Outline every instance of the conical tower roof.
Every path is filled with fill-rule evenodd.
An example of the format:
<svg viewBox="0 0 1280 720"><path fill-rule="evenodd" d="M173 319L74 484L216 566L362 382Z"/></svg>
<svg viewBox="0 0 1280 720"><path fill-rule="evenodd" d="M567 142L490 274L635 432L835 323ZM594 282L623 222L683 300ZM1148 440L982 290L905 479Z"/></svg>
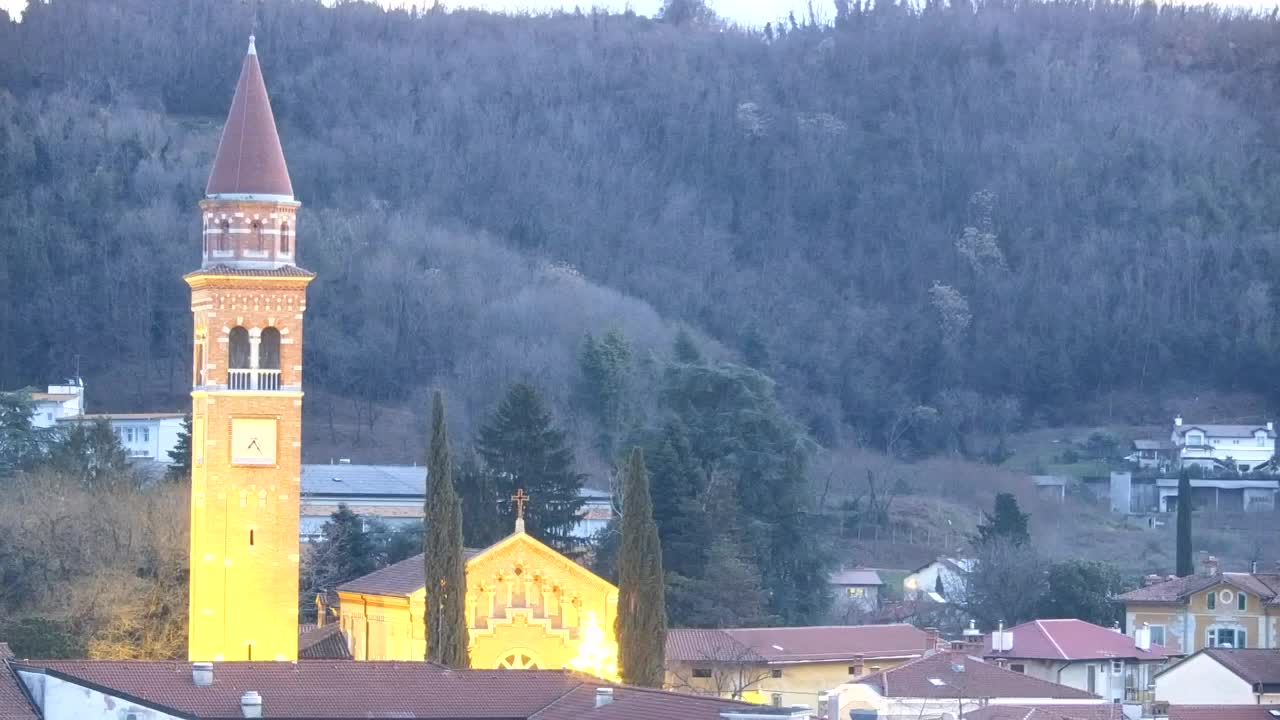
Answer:
<svg viewBox="0 0 1280 720"><path fill-rule="evenodd" d="M241 197L245 199L293 200L293 191L252 35L206 189L206 196Z"/></svg>

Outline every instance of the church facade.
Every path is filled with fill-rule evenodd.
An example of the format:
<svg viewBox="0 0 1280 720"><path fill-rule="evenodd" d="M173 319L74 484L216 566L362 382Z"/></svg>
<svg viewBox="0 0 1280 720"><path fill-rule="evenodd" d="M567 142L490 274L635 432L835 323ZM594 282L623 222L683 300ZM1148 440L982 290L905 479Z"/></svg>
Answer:
<svg viewBox="0 0 1280 720"><path fill-rule="evenodd" d="M184 278L190 287L194 327L192 410L192 471L190 541L189 658L194 661L237 660L296 660L298 650L299 516L302 384L302 327L307 285L314 275L296 266L296 202L254 45L251 37L201 206L202 266Z"/></svg>
<svg viewBox="0 0 1280 720"><path fill-rule="evenodd" d="M607 679L617 680L617 645L614 629L618 596L616 587L527 534L518 525L516 532L486 549L466 551L467 600L466 609L471 667L487 669L572 669ZM425 571L423 555L418 555L338 587L340 624L350 643L353 657L358 660L423 660L427 641L425 629Z"/></svg>

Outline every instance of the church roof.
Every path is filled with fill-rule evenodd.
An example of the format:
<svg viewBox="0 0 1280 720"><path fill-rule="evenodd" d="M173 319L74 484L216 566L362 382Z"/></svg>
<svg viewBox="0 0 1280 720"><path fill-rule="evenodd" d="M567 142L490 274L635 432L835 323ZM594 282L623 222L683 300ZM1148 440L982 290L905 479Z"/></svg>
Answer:
<svg viewBox="0 0 1280 720"><path fill-rule="evenodd" d="M336 587L339 592L376 595L407 596L425 587L425 565L424 555L420 553L411 557L345 583ZM474 549L463 549L464 560L470 560L482 551Z"/></svg>
<svg viewBox="0 0 1280 720"><path fill-rule="evenodd" d="M44 661L15 665L19 671L45 674L172 715L193 718L241 718L240 697L246 691L256 691L262 696L262 717L322 720L348 720L374 718L414 718L426 720L622 720L667 720L721 720L722 713L755 708L740 702L615 685L568 671L452 670L427 662L348 661L311 661L292 662L214 662L212 686L200 687L193 684L191 664L177 661ZM597 688L613 688L612 703L597 710L595 702Z"/></svg>
<svg viewBox="0 0 1280 720"><path fill-rule="evenodd" d="M249 45L206 189L206 196L241 196L246 199L285 200L293 199L293 190L252 36Z"/></svg>

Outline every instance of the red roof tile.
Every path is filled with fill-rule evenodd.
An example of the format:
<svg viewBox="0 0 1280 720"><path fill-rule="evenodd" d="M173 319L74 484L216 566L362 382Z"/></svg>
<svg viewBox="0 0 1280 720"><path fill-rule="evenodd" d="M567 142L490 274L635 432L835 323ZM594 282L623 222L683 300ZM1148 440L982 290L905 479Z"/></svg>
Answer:
<svg viewBox="0 0 1280 720"><path fill-rule="evenodd" d="M955 652L941 652L909 662L866 677L859 683L872 686L884 697L941 698L1013 698L1088 699L1097 697L1089 693L1001 668L978 658Z"/></svg>
<svg viewBox="0 0 1280 720"><path fill-rule="evenodd" d="M189 663L142 661L50 661L18 666L26 670L51 674L73 682L101 688L122 698L167 712L198 718L240 718L240 694L253 689L263 696L263 718L323 720L375 718L542 720L576 720L580 718L655 720L684 717L690 720L718 720L721 710L750 707L734 701L607 684L569 671L455 670L424 662L305 661L296 663L266 662L215 662L211 687L195 687ZM594 710L597 687L614 687L612 705Z"/></svg>
<svg viewBox="0 0 1280 720"><path fill-rule="evenodd" d="M1210 657L1251 685L1259 685L1275 687L1275 691L1280 691L1280 649L1250 649L1206 648L1200 652Z"/></svg>
<svg viewBox="0 0 1280 720"><path fill-rule="evenodd" d="M1168 712L1168 720L1275 720L1280 717L1280 705L1170 705Z"/></svg>
<svg viewBox="0 0 1280 720"><path fill-rule="evenodd" d="M300 659L317 660L347 660L353 658L345 635L338 624L332 624L317 628L313 626L300 626L299 645L299 655Z"/></svg>
<svg viewBox="0 0 1280 720"><path fill-rule="evenodd" d="M1122 706L1114 703L1083 705L991 705L966 713L963 720L1125 720Z"/></svg>
<svg viewBox="0 0 1280 720"><path fill-rule="evenodd" d="M203 276L289 277L314 277L315 273L292 265L287 265L274 268L242 268L219 264L204 267L199 270L187 274L183 278L191 278Z"/></svg>
<svg viewBox="0 0 1280 720"><path fill-rule="evenodd" d="M1225 572L1214 575L1193 575L1169 580L1133 590L1116 598L1121 602L1144 603L1167 603L1180 602L1190 595L1210 588L1220 583L1226 583L1252 594L1271 604L1280 604L1280 574L1255 574L1235 572Z"/></svg>
<svg viewBox="0 0 1280 720"><path fill-rule="evenodd" d="M1045 659L1057 660L1085 660L1108 659L1164 660L1172 652L1159 645L1152 645L1150 650L1141 650L1136 647L1134 639L1116 631L1076 619L1052 619L1028 622L1009 629L1013 636L1013 647L1011 651L993 652L991 636L986 637L984 655L989 658Z"/></svg>
<svg viewBox="0 0 1280 720"><path fill-rule="evenodd" d="M18 678L11 670L9 666L13 654L6 643L0 642L0 720L36 720L37 716L27 699L26 694L20 686Z"/></svg>
<svg viewBox="0 0 1280 720"><path fill-rule="evenodd" d="M206 189L206 195L272 195L292 198L293 191L265 84L252 38L246 55Z"/></svg>
<svg viewBox="0 0 1280 720"><path fill-rule="evenodd" d="M708 660L779 663L842 661L857 658L908 658L922 655L928 642L928 635L914 626L903 624L890 625L742 628L715 630L672 629L667 632L667 658L687 662Z"/></svg>

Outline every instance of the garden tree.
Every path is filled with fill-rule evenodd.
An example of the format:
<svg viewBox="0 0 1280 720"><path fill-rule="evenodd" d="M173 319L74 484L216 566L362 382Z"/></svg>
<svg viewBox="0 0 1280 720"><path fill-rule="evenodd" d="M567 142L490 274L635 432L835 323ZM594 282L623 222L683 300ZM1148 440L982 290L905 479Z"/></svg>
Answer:
<svg viewBox="0 0 1280 720"><path fill-rule="evenodd" d="M100 418L91 422L77 422L62 430L59 437L52 445L43 463L56 473L68 477L78 478L81 483L88 487L100 487L122 482L134 482L129 466L128 454L121 445L108 420Z"/></svg>
<svg viewBox="0 0 1280 720"><path fill-rule="evenodd" d="M481 465L473 451L468 451L455 466L454 473L456 489L462 504L462 523L464 547L485 548L495 543L511 531L511 527L500 514L500 501L493 471Z"/></svg>
<svg viewBox="0 0 1280 720"><path fill-rule="evenodd" d="M569 552L573 543L570 536L584 502L580 495L583 477L575 469L574 453L563 432L554 427L552 416L538 392L528 383L518 383L512 386L492 417L481 427L476 442L476 451L497 482L499 500L504 508L509 528L514 521L514 509L508 500L517 489L524 489L532 498L525 512L525 523L528 532L562 552Z"/></svg>
<svg viewBox="0 0 1280 720"><path fill-rule="evenodd" d="M0 393L0 478L4 478L29 465L41 455L43 448L41 433L34 428L32 422L33 410L29 393L12 391L11 393Z"/></svg>
<svg viewBox="0 0 1280 720"><path fill-rule="evenodd" d="M709 546L705 572L696 577L686 577L668 573L667 605L672 624L682 627L718 628L735 627L758 627L778 624L780 619L769 612L769 597L760 580L760 568L751 561L741 546L729 532L719 532Z"/></svg>
<svg viewBox="0 0 1280 720"><path fill-rule="evenodd" d="M934 592L940 597L946 598L946 594L942 574L940 573L935 576Z"/></svg>
<svg viewBox="0 0 1280 720"><path fill-rule="evenodd" d="M1176 512L1176 574L1180 577L1186 577L1194 574L1195 570L1193 561L1192 536L1193 493L1189 472L1185 468L1180 471L1179 478Z"/></svg>
<svg viewBox="0 0 1280 720"><path fill-rule="evenodd" d="M1043 560L1029 543L1021 543L1010 537L996 535L976 546L973 568L965 575L961 590L962 598L947 598L958 603L985 627L993 628L1001 621L1008 626L1036 618L1047 587Z"/></svg>
<svg viewBox="0 0 1280 720"><path fill-rule="evenodd" d="M1021 511L1015 497L1010 493L998 493L995 499L993 513L984 513L985 521L978 525L978 543L983 544L999 539L1007 540L1016 545L1022 545L1030 540L1028 525L1029 515Z"/></svg>
<svg viewBox="0 0 1280 720"><path fill-rule="evenodd" d="M1090 560L1069 560L1050 564L1048 569L1046 590L1037 617L1044 618L1075 618L1098 625L1109 627L1123 618L1122 608L1113 598L1129 589L1125 585L1117 568L1107 563Z"/></svg>
<svg viewBox="0 0 1280 720"><path fill-rule="evenodd" d="M648 687L661 687L664 679L664 652L666 632L665 577L657 526L654 521L654 508L642 451L634 447L624 468L622 516L618 557L618 610L615 627L619 648L619 672L624 683Z"/></svg>
<svg viewBox="0 0 1280 720"><path fill-rule="evenodd" d="M365 523L345 504L340 504L322 527L319 540L310 544L305 559L302 575L302 601L306 602L313 598L315 593L336 588L340 584L367 574L379 567L375 542L372 536L366 532Z"/></svg>
<svg viewBox="0 0 1280 720"><path fill-rule="evenodd" d="M184 418L182 431L178 435L174 447L167 452L171 462L166 471L166 479L173 481L189 481L191 476L192 438L192 422L190 414Z"/></svg>
<svg viewBox="0 0 1280 720"><path fill-rule="evenodd" d="M673 344L673 359L678 363L694 364L703 362L702 354L692 336L683 326L678 332L675 340Z"/></svg>
<svg viewBox="0 0 1280 720"><path fill-rule="evenodd" d="M433 396L432 427L427 460L428 480L424 511L425 534L423 547L426 591L425 626L427 630L427 660L455 668L468 667L468 638L465 610L466 587L463 542L461 501L454 489L442 393L436 391Z"/></svg>
<svg viewBox="0 0 1280 720"><path fill-rule="evenodd" d="M598 341L588 333L583 342L579 357L579 368L580 376L576 390L577 403L594 418L600 431L597 441L598 449L606 456L612 455L613 446L626 421L632 358L632 350L626 339L616 331L611 331Z"/></svg>
<svg viewBox="0 0 1280 720"><path fill-rule="evenodd" d="M692 578L702 572L710 535L703 498L704 482L694 458L683 426L678 417L669 417L660 430L649 437L646 446L654 509L661 544L664 570Z"/></svg>
<svg viewBox="0 0 1280 720"><path fill-rule="evenodd" d="M698 468L700 490L705 498L732 497L742 518L741 540L762 571L771 611L790 624L816 623L826 612L826 575L831 563L825 529L830 523L812 521L808 505L813 494L807 483L806 464L810 440L776 401L773 381L756 370L728 363L708 364L671 363L663 373L660 403L665 411L679 418L688 436L690 463Z"/></svg>

